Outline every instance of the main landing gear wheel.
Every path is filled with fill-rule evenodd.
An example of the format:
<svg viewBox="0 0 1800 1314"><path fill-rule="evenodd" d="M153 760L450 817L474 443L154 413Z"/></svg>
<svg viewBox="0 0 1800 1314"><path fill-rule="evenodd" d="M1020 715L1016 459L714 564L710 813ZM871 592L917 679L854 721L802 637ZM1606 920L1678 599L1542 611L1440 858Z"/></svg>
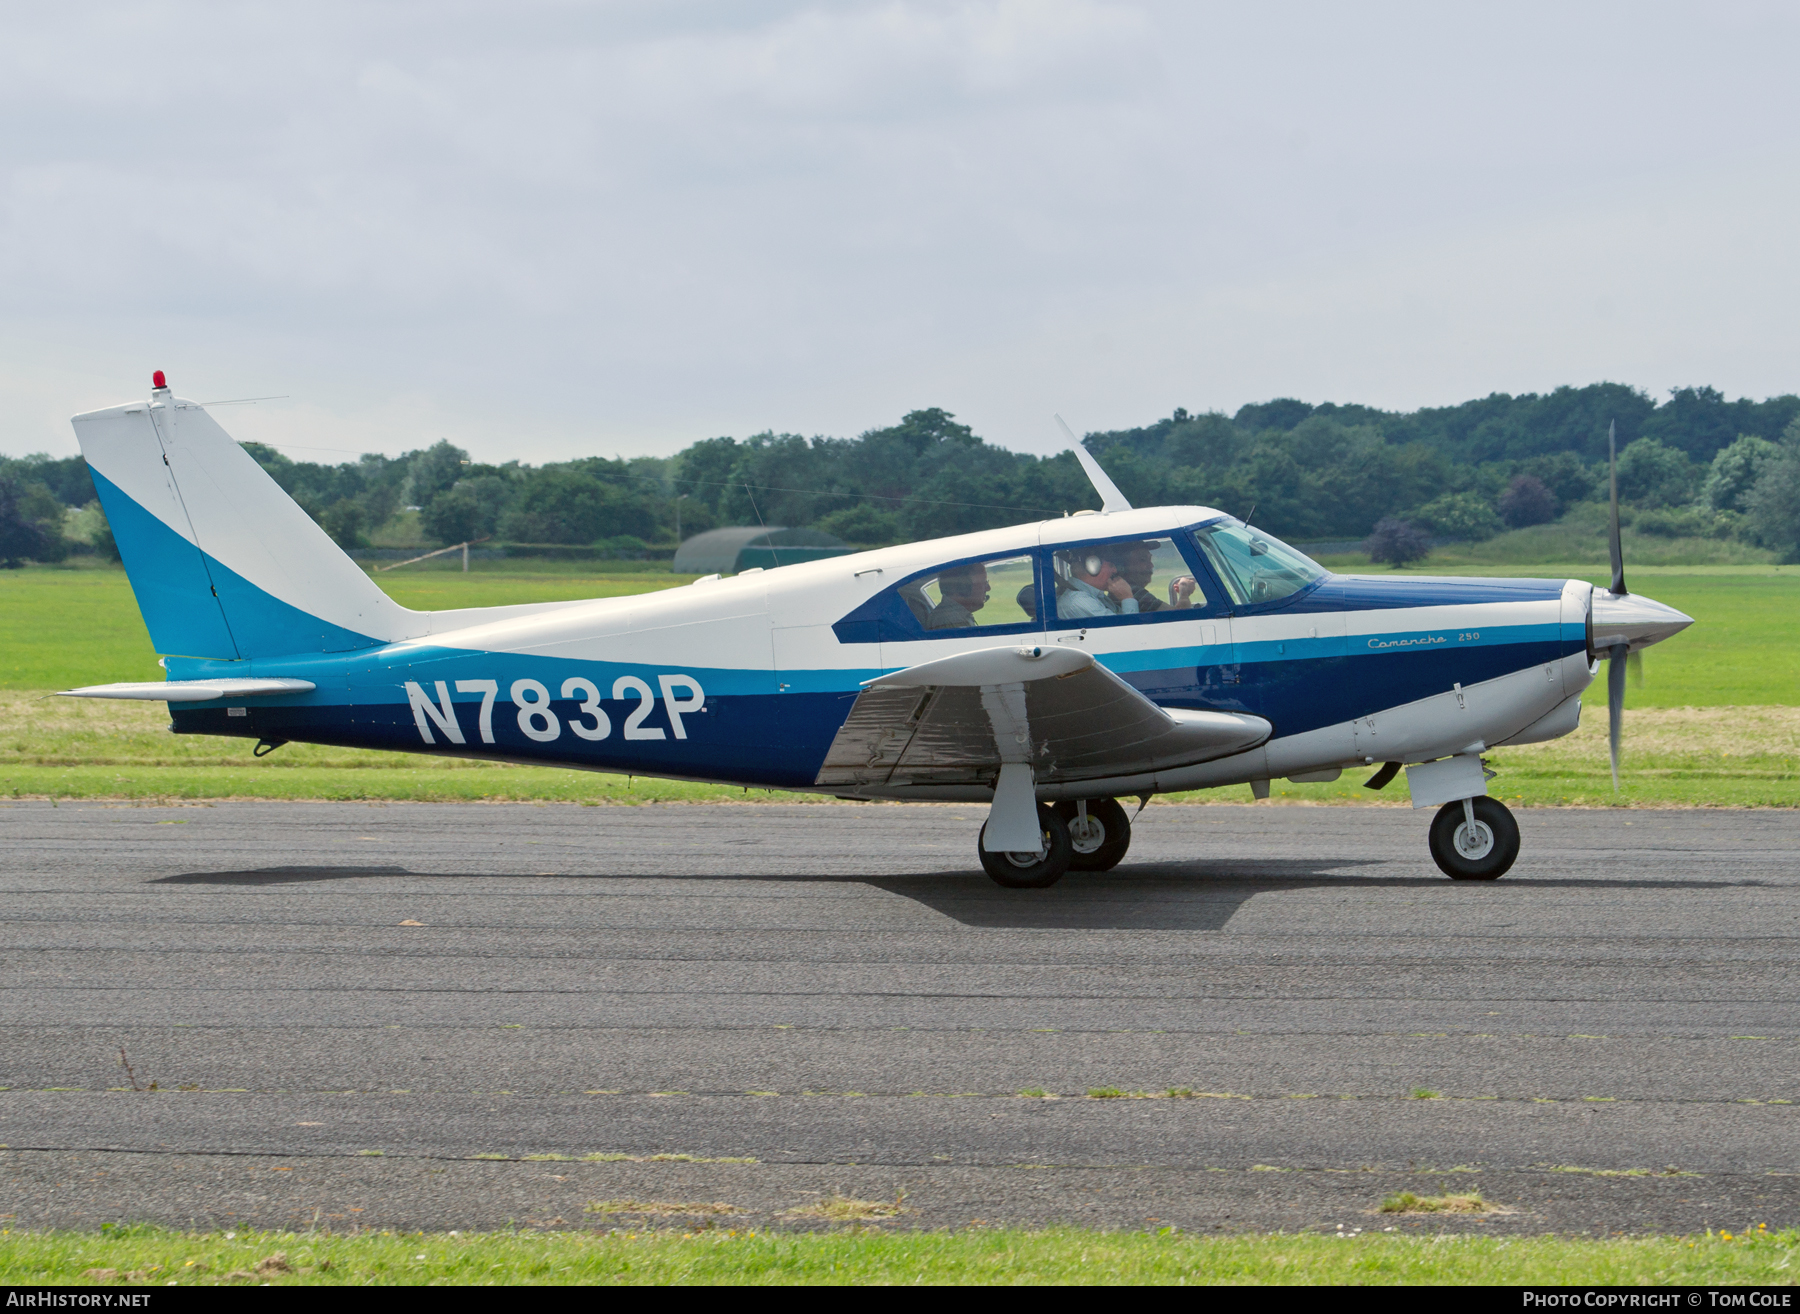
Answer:
<svg viewBox="0 0 1800 1314"><path fill-rule="evenodd" d="M1431 856L1442 871L1454 880L1495 880L1510 869L1520 850L1520 836L1516 821L1508 809L1496 799L1484 797L1447 803L1435 815L1428 834Z"/></svg>
<svg viewBox="0 0 1800 1314"><path fill-rule="evenodd" d="M1130 845L1131 827L1125 809L1113 798L1085 799L1085 814L1075 801L1058 802L1055 811L1069 826L1073 852L1070 865L1071 870L1101 872L1111 870L1123 859Z"/></svg>
<svg viewBox="0 0 1800 1314"><path fill-rule="evenodd" d="M1068 825L1051 807L1040 803L1037 810L1041 832L1041 848L1035 852L990 852L978 842L978 851L982 867L996 883L1007 888L1046 888L1055 884L1069 867L1073 851ZM985 822L981 832L985 836Z"/></svg>

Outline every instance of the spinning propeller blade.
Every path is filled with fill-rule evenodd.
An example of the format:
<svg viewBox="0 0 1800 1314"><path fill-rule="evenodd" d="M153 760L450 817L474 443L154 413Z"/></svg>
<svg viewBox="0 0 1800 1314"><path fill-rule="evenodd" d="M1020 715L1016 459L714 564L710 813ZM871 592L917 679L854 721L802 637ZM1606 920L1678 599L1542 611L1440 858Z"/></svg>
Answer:
<svg viewBox="0 0 1800 1314"><path fill-rule="evenodd" d="M1609 475L1610 497L1610 527L1609 544L1612 579L1610 590L1615 596L1625 596L1628 592L1624 575L1617 480L1616 423L1609 423Z"/></svg>
<svg viewBox="0 0 1800 1314"><path fill-rule="evenodd" d="M1607 745L1613 752L1613 792L1618 795L1618 737L1625 728L1625 644L1617 643L1607 649L1606 676L1606 731Z"/></svg>
<svg viewBox="0 0 1800 1314"><path fill-rule="evenodd" d="M1626 680L1626 659L1629 651L1628 644L1620 643L1609 647L1608 691L1610 763L1615 794L1620 790L1619 768ZM1609 548L1612 577L1610 592L1617 598L1628 593L1624 573L1617 478L1616 421L1609 424L1609 482L1610 504Z"/></svg>

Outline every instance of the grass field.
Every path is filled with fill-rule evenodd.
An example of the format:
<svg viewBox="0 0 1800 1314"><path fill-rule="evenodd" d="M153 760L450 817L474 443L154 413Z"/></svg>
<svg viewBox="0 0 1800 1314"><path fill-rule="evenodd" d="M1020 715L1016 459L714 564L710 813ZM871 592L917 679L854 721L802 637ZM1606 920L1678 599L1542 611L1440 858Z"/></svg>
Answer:
<svg viewBox="0 0 1800 1314"><path fill-rule="evenodd" d="M92 1233L0 1234L0 1285L214 1285L791 1284L1423 1284L1720 1286L1792 1284L1800 1233L1749 1228L1697 1236L1606 1239L1535 1237L1498 1239L1464 1234L1396 1235L1382 1231L1379 1215L1358 1233L1199 1237L1178 1233L986 1230L887 1233L867 1226L815 1233L737 1231L726 1204L688 1205L692 1230L464 1234L180 1233L142 1227Z"/></svg>
<svg viewBox="0 0 1800 1314"><path fill-rule="evenodd" d="M528 800L625 803L813 798L645 779L293 744L257 761L248 741L170 736L161 704L78 702L47 697L54 688L114 680L160 678L155 656L122 570L88 566L0 572L0 778L0 794L25 797L203 800L229 797L415 800ZM1494 751L1495 794L1519 805L1627 805L1794 806L1800 799L1800 568L1750 563L1633 568L1633 586L1696 617L1695 627L1645 655L1645 682L1628 696L1625 790L1614 795L1606 765L1604 704L1591 697L1581 730L1555 743ZM488 561L471 571L406 569L376 577L397 601L421 609L622 595L685 583L686 577L635 569L593 574L587 563ZM1362 774L1349 773L1333 784L1274 783L1277 802L1405 804L1404 777L1378 795L1360 788ZM1531 566L1531 574L1605 580L1594 565ZM1247 788L1176 796L1184 802L1245 801ZM1519 571L1507 563L1456 565L1457 573L1497 575Z"/></svg>

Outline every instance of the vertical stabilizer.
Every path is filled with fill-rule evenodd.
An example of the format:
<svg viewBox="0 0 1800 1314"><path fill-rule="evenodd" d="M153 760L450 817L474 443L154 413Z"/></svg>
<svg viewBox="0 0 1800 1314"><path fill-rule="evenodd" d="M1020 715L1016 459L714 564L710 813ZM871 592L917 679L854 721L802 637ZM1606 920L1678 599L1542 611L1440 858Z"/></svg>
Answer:
<svg viewBox="0 0 1800 1314"><path fill-rule="evenodd" d="M403 637L411 614L392 601L201 407L158 387L149 400L77 415L72 422L155 646L161 653L214 658L241 658L351 650Z"/></svg>

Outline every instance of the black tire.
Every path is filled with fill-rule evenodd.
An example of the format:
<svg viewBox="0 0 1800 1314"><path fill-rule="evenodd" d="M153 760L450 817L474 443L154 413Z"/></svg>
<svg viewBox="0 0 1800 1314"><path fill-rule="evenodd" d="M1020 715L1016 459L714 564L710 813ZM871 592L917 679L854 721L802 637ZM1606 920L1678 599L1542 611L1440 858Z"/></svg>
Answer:
<svg viewBox="0 0 1800 1314"><path fill-rule="evenodd" d="M990 852L978 842L978 853L983 868L996 883L1006 888L1046 888L1055 884L1069 867L1073 849L1067 825L1050 806L1040 803L1038 809L1044 847L1038 854L1017 854ZM985 822L981 831L985 837Z"/></svg>
<svg viewBox="0 0 1800 1314"><path fill-rule="evenodd" d="M1433 818L1429 833L1430 852L1440 870L1454 880L1494 880L1505 874L1513 864L1520 849L1520 836L1516 821L1510 811L1496 799L1484 797L1472 800L1479 840L1486 839L1485 851L1478 846L1472 854L1457 847L1458 832L1466 828L1463 801L1446 803ZM1478 834L1483 827L1488 832L1485 837Z"/></svg>
<svg viewBox="0 0 1800 1314"><path fill-rule="evenodd" d="M1098 872L1110 871L1124 858L1131 842L1131 823L1124 808L1112 797L1085 800L1089 834L1083 836L1077 804L1071 800L1058 803L1055 810L1070 828L1072 845L1071 870Z"/></svg>

